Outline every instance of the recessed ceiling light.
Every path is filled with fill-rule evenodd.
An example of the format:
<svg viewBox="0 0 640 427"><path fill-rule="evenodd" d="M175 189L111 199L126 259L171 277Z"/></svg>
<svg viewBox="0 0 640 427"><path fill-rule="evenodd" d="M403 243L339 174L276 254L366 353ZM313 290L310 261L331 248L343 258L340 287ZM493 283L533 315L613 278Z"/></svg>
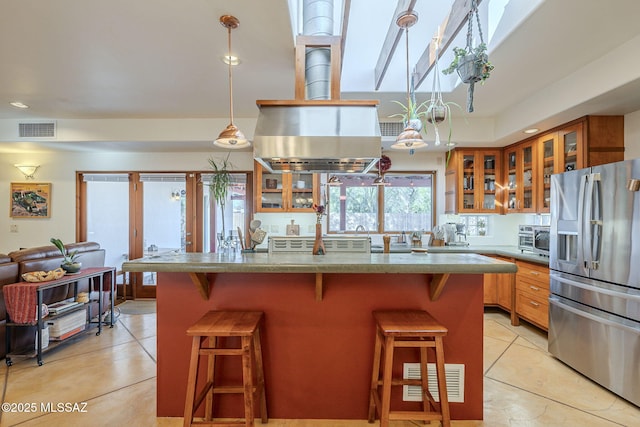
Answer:
<svg viewBox="0 0 640 427"><path fill-rule="evenodd" d="M30 107L29 106L21 102L10 102L10 105L14 107L22 109L26 109Z"/></svg>
<svg viewBox="0 0 640 427"><path fill-rule="evenodd" d="M531 129L527 129L523 131L526 134L532 134L537 132L540 130L537 128L529 128Z"/></svg>
<svg viewBox="0 0 640 427"><path fill-rule="evenodd" d="M225 64L234 66L240 64L240 61L238 57L231 55L224 55L221 59Z"/></svg>

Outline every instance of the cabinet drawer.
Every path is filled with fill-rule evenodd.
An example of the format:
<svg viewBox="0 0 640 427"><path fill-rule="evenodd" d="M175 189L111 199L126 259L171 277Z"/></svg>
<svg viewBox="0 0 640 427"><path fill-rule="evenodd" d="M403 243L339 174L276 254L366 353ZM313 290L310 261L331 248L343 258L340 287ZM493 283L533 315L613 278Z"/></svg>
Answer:
<svg viewBox="0 0 640 427"><path fill-rule="evenodd" d="M517 292L522 292L527 294L533 297L540 298L546 300L548 297L550 292L548 283L544 284L540 281L518 278L519 280L516 281L516 288Z"/></svg>
<svg viewBox="0 0 640 427"><path fill-rule="evenodd" d="M518 283L522 280L536 284L540 287L549 290L549 269L545 266L528 263L517 261L518 271L516 274L517 282Z"/></svg>
<svg viewBox="0 0 640 427"><path fill-rule="evenodd" d="M542 296L534 295L518 290L516 294L516 311L518 316L548 330L548 299Z"/></svg>

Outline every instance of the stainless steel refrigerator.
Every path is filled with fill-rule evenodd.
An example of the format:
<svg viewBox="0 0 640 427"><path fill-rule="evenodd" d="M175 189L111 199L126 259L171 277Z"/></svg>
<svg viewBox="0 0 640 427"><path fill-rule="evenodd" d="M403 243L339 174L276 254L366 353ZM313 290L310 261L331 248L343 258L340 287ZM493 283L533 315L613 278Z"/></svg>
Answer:
<svg viewBox="0 0 640 427"><path fill-rule="evenodd" d="M634 404L640 406L640 190L640 159L636 159L562 173L551 177L550 295L549 304L549 352L571 367Z"/></svg>

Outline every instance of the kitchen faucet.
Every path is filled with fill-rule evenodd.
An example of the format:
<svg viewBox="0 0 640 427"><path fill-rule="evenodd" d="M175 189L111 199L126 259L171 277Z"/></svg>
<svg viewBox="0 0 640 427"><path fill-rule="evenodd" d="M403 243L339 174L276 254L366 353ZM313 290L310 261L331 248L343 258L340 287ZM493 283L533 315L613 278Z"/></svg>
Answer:
<svg viewBox="0 0 640 427"><path fill-rule="evenodd" d="M363 225L358 225L355 230L356 232L361 231L367 231Z"/></svg>

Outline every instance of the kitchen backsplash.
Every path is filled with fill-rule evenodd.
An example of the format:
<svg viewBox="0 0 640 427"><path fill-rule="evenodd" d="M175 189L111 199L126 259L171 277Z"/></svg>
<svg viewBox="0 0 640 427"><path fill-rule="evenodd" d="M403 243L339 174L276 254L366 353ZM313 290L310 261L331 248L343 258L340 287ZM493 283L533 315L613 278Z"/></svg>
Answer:
<svg viewBox="0 0 640 427"><path fill-rule="evenodd" d="M525 214L510 214L508 215L488 215L487 234L483 236L468 236L467 241L474 246L517 246L518 234L518 224L536 224L549 225L549 215ZM291 219L297 225L301 236L313 236L315 232L316 217L315 213L256 213L255 218L262 221L261 228L267 232L267 236L286 236L287 226L291 224ZM437 220L439 224L457 220L457 216L441 215ZM382 235L376 234L371 234L372 244L382 244ZM258 248L268 248L268 239L265 240ZM323 227L326 227L326 222L323 222Z"/></svg>

